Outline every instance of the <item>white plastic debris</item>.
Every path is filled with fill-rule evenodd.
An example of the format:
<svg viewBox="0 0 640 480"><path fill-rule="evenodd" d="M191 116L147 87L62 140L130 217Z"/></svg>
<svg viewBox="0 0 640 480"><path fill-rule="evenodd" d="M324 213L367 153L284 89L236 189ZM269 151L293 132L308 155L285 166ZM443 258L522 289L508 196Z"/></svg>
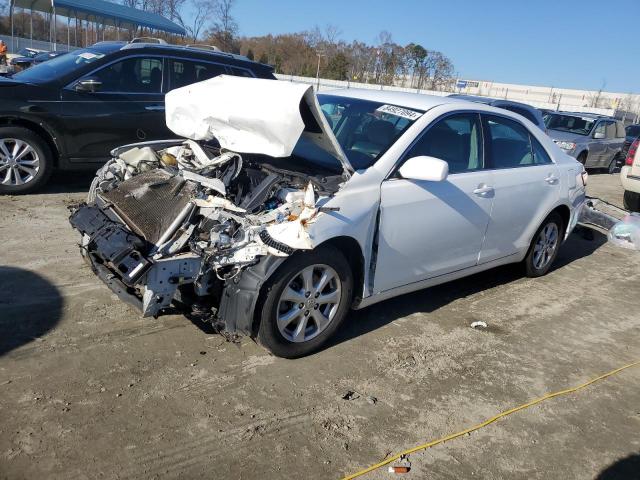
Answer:
<svg viewBox="0 0 640 480"><path fill-rule="evenodd" d="M475 321L471 323L470 327L476 329L482 328L483 329L488 327L487 323L483 321Z"/></svg>
<svg viewBox="0 0 640 480"><path fill-rule="evenodd" d="M636 214L631 214L626 216L623 220L615 224L610 230L608 236L610 242L620 247L638 251L640 251L640 215Z"/></svg>

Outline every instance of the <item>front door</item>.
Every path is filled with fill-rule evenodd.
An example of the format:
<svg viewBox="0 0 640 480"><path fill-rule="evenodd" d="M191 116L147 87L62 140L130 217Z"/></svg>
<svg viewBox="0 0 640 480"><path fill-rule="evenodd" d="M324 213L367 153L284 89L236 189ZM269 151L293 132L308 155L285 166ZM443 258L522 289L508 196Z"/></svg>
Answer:
<svg viewBox="0 0 640 480"><path fill-rule="evenodd" d="M374 286L376 293L476 265L489 221L493 199L491 172L483 169L482 133L479 115L474 112L447 116L428 128L406 155L405 159L423 155L435 157L447 161L449 166L449 177L441 182L420 181L401 178L396 173L382 183L377 257Z"/></svg>
<svg viewBox="0 0 640 480"><path fill-rule="evenodd" d="M164 109L163 79L164 63L163 59L158 57L131 57L113 63L84 77L94 79L98 84L95 92L86 92L76 91L74 83L61 91L62 109L61 121L67 132L67 151L71 161L88 161L103 162L109 158L109 151L118 146L142 141L168 138L173 136L166 127Z"/></svg>

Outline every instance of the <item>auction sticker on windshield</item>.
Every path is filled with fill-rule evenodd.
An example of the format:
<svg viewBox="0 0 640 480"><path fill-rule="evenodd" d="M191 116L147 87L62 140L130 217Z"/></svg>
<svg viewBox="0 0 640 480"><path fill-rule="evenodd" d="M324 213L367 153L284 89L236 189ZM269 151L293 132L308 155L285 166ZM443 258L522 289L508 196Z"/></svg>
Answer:
<svg viewBox="0 0 640 480"><path fill-rule="evenodd" d="M385 104L376 109L377 112L385 113L397 116L411 120L415 120L419 118L422 114L422 113L400 107L392 105Z"/></svg>

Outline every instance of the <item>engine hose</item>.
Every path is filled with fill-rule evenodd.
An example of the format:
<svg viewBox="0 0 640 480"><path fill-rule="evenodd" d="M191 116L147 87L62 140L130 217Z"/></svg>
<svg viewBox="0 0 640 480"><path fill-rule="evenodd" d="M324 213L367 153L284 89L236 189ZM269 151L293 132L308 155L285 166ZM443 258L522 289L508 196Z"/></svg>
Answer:
<svg viewBox="0 0 640 480"><path fill-rule="evenodd" d="M541 397L521 405L502 412L478 424L461 431L417 446L403 451L385 459L382 461L355 473L345 477L341 480L351 480L366 474L400 459L405 456L415 452L427 449L485 427L498 420L514 413L528 408L552 398L573 393L597 382L621 372L626 369L640 365L640 360L639 360L603 374L577 386L547 394Z"/></svg>

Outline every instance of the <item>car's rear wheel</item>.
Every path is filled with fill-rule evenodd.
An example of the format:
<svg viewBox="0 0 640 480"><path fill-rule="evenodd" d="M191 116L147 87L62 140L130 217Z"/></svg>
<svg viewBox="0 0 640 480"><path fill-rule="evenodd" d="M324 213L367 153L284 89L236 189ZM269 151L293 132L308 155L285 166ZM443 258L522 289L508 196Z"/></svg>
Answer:
<svg viewBox="0 0 640 480"><path fill-rule="evenodd" d="M607 169L607 173L610 174L614 174L616 170L618 167L618 163L620 155L621 154L616 154L612 160L611 161Z"/></svg>
<svg viewBox="0 0 640 480"><path fill-rule="evenodd" d="M563 221L560 215L553 211L544 221L535 234L524 262L527 277L537 277L545 275L550 269L558 253L564 231Z"/></svg>
<svg viewBox="0 0 640 480"><path fill-rule="evenodd" d="M38 135L32 131L21 127L0 127L0 194L23 194L32 192L46 183L51 175L53 167L52 154L50 149L44 140Z"/></svg>
<svg viewBox="0 0 640 480"><path fill-rule="evenodd" d="M625 190L623 198L623 202L625 209L634 212L640 212L640 193Z"/></svg>
<svg viewBox="0 0 640 480"><path fill-rule="evenodd" d="M348 262L339 250L326 246L313 251L296 253L283 264L264 287L262 310L257 338L259 342L277 356L287 358L297 358L318 350L333 334L343 321L349 309L352 300L353 276Z"/></svg>

